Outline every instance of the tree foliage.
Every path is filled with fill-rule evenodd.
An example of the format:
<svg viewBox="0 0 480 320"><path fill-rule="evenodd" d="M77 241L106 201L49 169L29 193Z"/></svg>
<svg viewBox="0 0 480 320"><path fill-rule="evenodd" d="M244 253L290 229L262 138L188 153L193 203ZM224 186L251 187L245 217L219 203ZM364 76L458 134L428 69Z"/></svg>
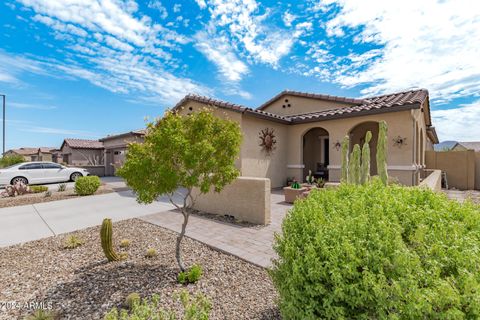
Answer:
<svg viewBox="0 0 480 320"><path fill-rule="evenodd" d="M180 255L180 243L184 235L191 207L195 200L192 194L193 188L198 188L201 193L207 193L212 189L218 192L238 177L239 173L234 163L239 154L242 137L240 127L236 122L214 116L211 111L205 109L198 112L183 116L171 111L167 111L164 116L156 122L148 124L147 132L144 143L133 143L129 145L125 163L118 173L134 191L140 203L150 203L162 195L167 195L172 203L182 212L184 219L181 232L177 240L177 260L181 270L186 271ZM180 195L183 199L183 204L178 204L172 199L180 187L186 191Z"/></svg>
<svg viewBox="0 0 480 320"><path fill-rule="evenodd" d="M25 162L25 160L23 156L15 154L11 154L13 155L6 155L0 158L0 168L4 168L10 166L20 163Z"/></svg>

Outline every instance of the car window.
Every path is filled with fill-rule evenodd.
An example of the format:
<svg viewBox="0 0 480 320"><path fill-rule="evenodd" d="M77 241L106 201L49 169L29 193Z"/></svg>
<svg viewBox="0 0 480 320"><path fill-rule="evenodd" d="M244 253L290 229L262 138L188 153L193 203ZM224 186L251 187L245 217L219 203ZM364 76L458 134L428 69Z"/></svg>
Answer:
<svg viewBox="0 0 480 320"><path fill-rule="evenodd" d="M43 168L48 169L61 169L62 167L61 165L53 163L44 163L43 166Z"/></svg>
<svg viewBox="0 0 480 320"><path fill-rule="evenodd" d="M42 164L38 163L31 163L29 164L24 165L20 167L19 166L19 170L26 170L39 169L43 169L43 168Z"/></svg>

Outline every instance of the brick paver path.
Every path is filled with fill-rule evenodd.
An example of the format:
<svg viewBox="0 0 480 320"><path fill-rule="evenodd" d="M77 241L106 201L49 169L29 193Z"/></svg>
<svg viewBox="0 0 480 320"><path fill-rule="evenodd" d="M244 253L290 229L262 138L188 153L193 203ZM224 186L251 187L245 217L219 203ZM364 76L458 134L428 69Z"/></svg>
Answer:
<svg viewBox="0 0 480 320"><path fill-rule="evenodd" d="M190 216L186 232L187 236L197 240L217 249L239 257L249 262L263 267L267 267L271 266L271 260L275 255L272 246L274 232L280 231L282 221L284 217L291 205L284 202L283 191L273 191L271 195L271 224L264 227L249 227L226 223L210 219L195 215ZM183 218L180 212L172 210L141 217L142 220L149 222L176 232L180 232Z"/></svg>
<svg viewBox="0 0 480 320"><path fill-rule="evenodd" d="M480 204L480 191L472 190L463 191L459 190L444 190L442 191L446 194L448 198L460 201L461 202L465 201L466 199L470 199L474 202Z"/></svg>

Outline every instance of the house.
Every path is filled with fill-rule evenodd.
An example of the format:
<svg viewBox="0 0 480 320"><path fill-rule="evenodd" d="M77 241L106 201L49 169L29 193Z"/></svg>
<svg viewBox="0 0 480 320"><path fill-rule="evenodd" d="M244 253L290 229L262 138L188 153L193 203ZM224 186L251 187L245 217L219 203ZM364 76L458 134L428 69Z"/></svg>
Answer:
<svg viewBox="0 0 480 320"><path fill-rule="evenodd" d="M425 150L432 150L438 139L431 121L428 90L421 89L365 98L350 98L285 90L255 109L227 102L196 95L187 95L172 109L176 112L187 114L208 106L212 108L215 115L233 120L239 123L244 136L239 157L236 164L243 176L270 178L272 188L284 186L289 176L303 181L310 170L318 177L323 177L329 181L338 182L341 176L341 142L347 134L350 138L350 149L357 143L363 144L365 133L369 130L374 134L370 144L371 152L371 175L377 174L375 159L378 136L378 124L382 119L388 123L388 170L390 175L405 185L416 185L420 182L421 173L425 166Z"/></svg>
<svg viewBox="0 0 480 320"><path fill-rule="evenodd" d="M125 156L127 149L128 144L132 142L143 142L146 131L146 129L142 129L114 135L110 135L106 137L98 140L103 143L104 150L105 168L105 175L110 176L115 175L115 171L117 167L122 166L125 160Z"/></svg>
<svg viewBox="0 0 480 320"><path fill-rule="evenodd" d="M77 139L64 139L60 149L61 162L68 165L89 166L104 166L104 151L103 142L97 140Z"/></svg>
<svg viewBox="0 0 480 320"><path fill-rule="evenodd" d="M458 142L450 149L453 151L459 151L472 150L476 152L480 152L480 142L478 141L476 142Z"/></svg>
<svg viewBox="0 0 480 320"><path fill-rule="evenodd" d="M39 147L41 148L33 147L23 147L25 148L12 149L5 152L5 155L20 155L24 157L25 161L52 161L52 151L56 148L50 147Z"/></svg>

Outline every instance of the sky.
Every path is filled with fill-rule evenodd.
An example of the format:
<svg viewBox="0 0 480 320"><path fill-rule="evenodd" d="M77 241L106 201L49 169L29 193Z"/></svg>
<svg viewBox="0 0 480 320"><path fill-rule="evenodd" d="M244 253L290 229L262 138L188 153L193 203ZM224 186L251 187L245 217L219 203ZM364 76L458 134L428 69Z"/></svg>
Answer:
<svg viewBox="0 0 480 320"><path fill-rule="evenodd" d="M433 123L441 140L479 141L480 134L480 2L471 0L412 0L396 1L374 0L314 0L292 1L218 0L18 0L5 0L0 3L0 93L7 95L7 149L20 147L43 146L59 147L64 138L97 139L109 134L120 133L144 127L146 120L160 116L188 93L205 95L255 108L284 89L352 97L364 97L416 88L427 88L430 94Z"/></svg>

